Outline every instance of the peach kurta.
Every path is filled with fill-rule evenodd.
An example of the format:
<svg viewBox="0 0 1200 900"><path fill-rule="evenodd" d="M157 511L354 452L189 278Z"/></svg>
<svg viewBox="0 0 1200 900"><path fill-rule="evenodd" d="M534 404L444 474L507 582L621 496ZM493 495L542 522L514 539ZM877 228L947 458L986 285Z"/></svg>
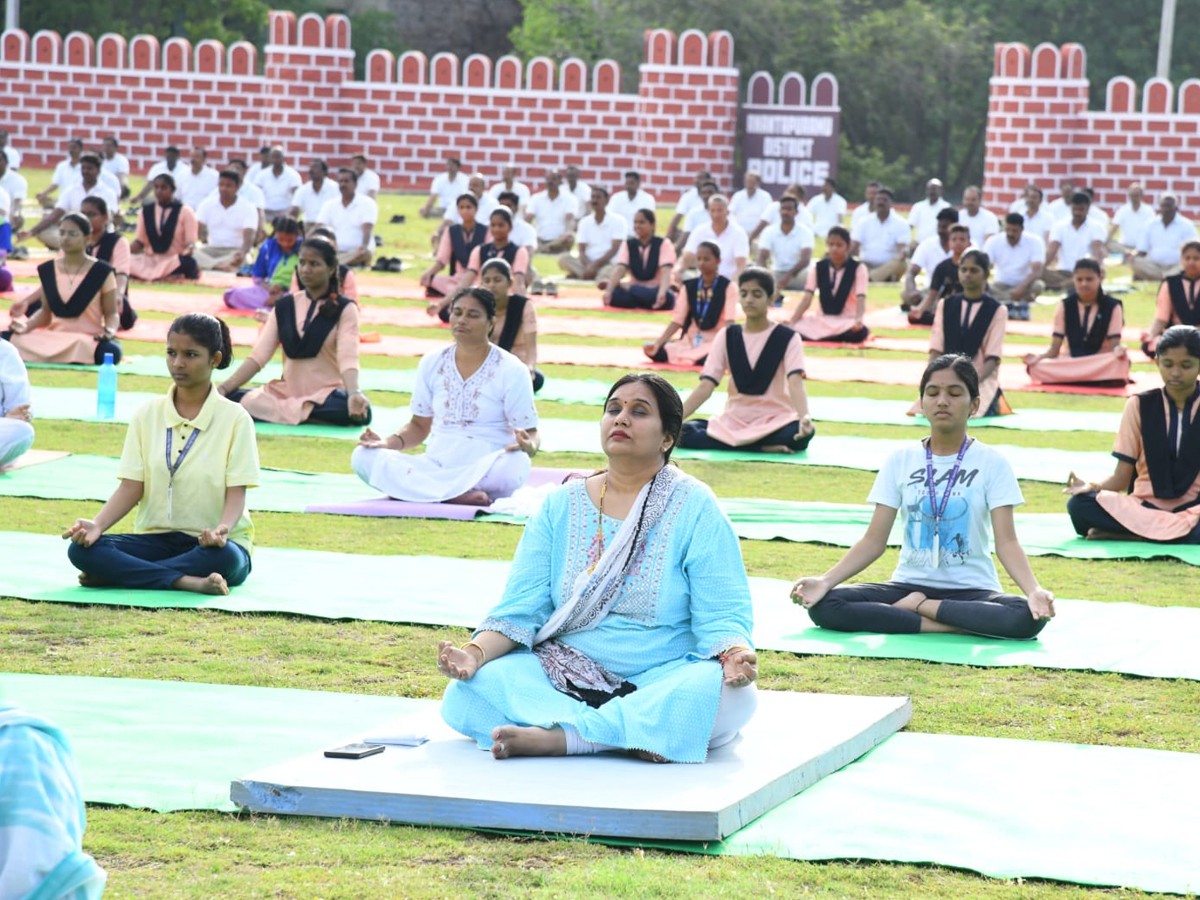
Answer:
<svg viewBox="0 0 1200 900"><path fill-rule="evenodd" d="M138 218L136 241L142 243L143 253L131 255L129 262L129 274L133 278L145 281L156 281L166 278L180 267L180 256L183 250L195 244L198 238L198 223L192 210L186 206L181 206L172 241L166 252L161 254L155 253L151 247L144 217L149 211L158 216L160 230L170 210L156 204L151 207L144 207Z"/></svg>
<svg viewBox="0 0 1200 900"><path fill-rule="evenodd" d="M1131 364L1127 354L1120 355L1108 350L1102 350L1098 353L1080 356L1071 356L1066 338L1066 318L1064 303L1060 302L1057 307L1053 328L1054 337L1063 339L1059 357L1041 360L1026 368L1032 381L1047 384L1111 382L1115 381L1128 382ZM1124 325L1123 306L1115 305L1107 332L1106 341L1113 338L1120 339ZM1085 335L1096 312L1081 304L1081 316Z"/></svg>
<svg viewBox="0 0 1200 900"><path fill-rule="evenodd" d="M506 348L531 370L536 366L536 348L535 341L537 330L537 319L533 303L527 300L522 311L521 322L511 348ZM499 345L499 340L504 329L505 320L504 311L498 310L489 337L492 343Z"/></svg>
<svg viewBox="0 0 1200 900"><path fill-rule="evenodd" d="M706 330L701 328L697 316L693 316L691 322L676 339L667 343L664 348L670 364L685 366L700 366L709 354L716 337L726 325L736 317L737 305L736 287L725 281L725 294L719 317L714 328ZM688 320L687 284L698 279L692 279L685 283L685 288L672 309L672 321L683 329ZM711 302L719 302L715 296Z"/></svg>
<svg viewBox="0 0 1200 900"><path fill-rule="evenodd" d="M25 334L12 334L11 342L26 362L92 365L95 361L97 339L104 329L102 302L103 293L116 292L116 277L110 273L81 315L75 318L60 318L52 314L48 325ZM65 302L69 302L74 289L86 275L86 271L73 280L62 272L56 263L55 278L59 294Z"/></svg>
<svg viewBox="0 0 1200 900"><path fill-rule="evenodd" d="M306 359L292 359L283 353L283 378L271 381L263 387L248 391L240 402L255 419L283 424L299 424L307 419L312 409L324 402L332 391L344 387L342 371L359 368L359 311L356 303L351 302L344 307L336 325L330 332L316 356ZM280 344L276 309L272 309L250 357L263 367L269 362ZM294 312L297 331L302 338L305 331L305 321L312 302L305 291L294 295Z"/></svg>
<svg viewBox="0 0 1200 900"><path fill-rule="evenodd" d="M817 267L815 263L809 266L804 291L813 293L813 300L806 313L793 327L805 341L821 341L844 334L854 328L856 320L857 298L861 295L865 297L868 291L869 277L868 267L860 261L855 274L855 282L851 289L841 315L831 315L824 313L820 303L817 281ZM831 290L836 294L840 287L845 271L844 267L832 269Z"/></svg>
<svg viewBox="0 0 1200 900"><path fill-rule="evenodd" d="M1002 303L995 313L978 350L971 359L977 372L982 370L986 361L990 358L1001 359L1008 315L1006 307ZM999 392L999 365L990 376L979 381L980 400L978 416L985 416ZM945 345L945 330L943 318L946 303L950 298L938 300L930 340L930 351L940 354L947 352ZM963 328L964 332L975 321L983 302L967 303L964 298L963 305L967 307ZM1000 409L996 414L1008 414L1012 411L1002 399ZM920 411L918 402L916 412Z"/></svg>

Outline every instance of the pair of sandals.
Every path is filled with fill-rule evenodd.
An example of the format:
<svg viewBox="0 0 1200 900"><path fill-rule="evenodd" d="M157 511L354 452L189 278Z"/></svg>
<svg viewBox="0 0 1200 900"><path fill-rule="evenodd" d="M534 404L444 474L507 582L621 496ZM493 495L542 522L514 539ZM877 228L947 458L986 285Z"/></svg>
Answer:
<svg viewBox="0 0 1200 900"><path fill-rule="evenodd" d="M558 289L556 284L550 281L536 280L533 284L530 290L530 295L535 295L558 296Z"/></svg>
<svg viewBox="0 0 1200 900"><path fill-rule="evenodd" d="M399 273L403 270L403 263L400 258L388 257L379 257L371 267L371 271Z"/></svg>

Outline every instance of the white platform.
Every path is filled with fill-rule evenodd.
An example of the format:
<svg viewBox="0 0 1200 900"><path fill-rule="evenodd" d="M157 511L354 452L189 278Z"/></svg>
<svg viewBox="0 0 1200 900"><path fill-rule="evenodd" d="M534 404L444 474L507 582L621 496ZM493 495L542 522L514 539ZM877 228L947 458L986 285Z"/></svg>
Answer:
<svg viewBox="0 0 1200 900"><path fill-rule="evenodd" d="M712 841L726 836L870 750L910 721L909 699L760 691L759 711L738 740L713 752L704 765L656 765L614 753L580 757L495 759L440 723L434 701L423 720L429 723L431 741L419 747L389 747L381 754L361 760L328 759L313 753L253 773L231 784L232 802L256 812L380 820L412 824L655 839Z"/></svg>

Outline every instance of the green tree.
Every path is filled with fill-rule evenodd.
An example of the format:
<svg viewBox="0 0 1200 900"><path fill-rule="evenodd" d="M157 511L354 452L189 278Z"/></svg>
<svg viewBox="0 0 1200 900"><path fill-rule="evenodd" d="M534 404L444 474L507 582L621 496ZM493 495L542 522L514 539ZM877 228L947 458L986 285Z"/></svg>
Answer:
<svg viewBox="0 0 1200 900"><path fill-rule="evenodd" d="M39 0L22 6L20 24L29 34L44 28L61 32L82 31L96 37L109 32L125 35L150 34L162 40L175 36L185 37L194 42L205 39L215 39L227 43L243 39L261 45L265 39L269 6L265 0L191 0L187 3L162 0Z"/></svg>

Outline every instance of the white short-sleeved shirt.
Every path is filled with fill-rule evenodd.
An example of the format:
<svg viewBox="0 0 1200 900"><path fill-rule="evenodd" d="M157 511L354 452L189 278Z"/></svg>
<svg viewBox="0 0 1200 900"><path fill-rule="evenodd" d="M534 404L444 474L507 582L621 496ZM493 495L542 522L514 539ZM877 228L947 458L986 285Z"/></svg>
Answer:
<svg viewBox="0 0 1200 900"><path fill-rule="evenodd" d="M469 176L460 170L452 179L447 172L443 172L433 178L430 187L429 194L437 197L437 204L447 211L454 207L458 197L469 191Z"/></svg>
<svg viewBox="0 0 1200 900"><path fill-rule="evenodd" d="M589 249L589 256L594 259L608 252L614 241L620 242L626 239L630 228L623 216L617 215L606 209L603 222L597 222L594 214L589 214L579 221L575 236L577 245L586 245Z"/></svg>
<svg viewBox="0 0 1200 900"><path fill-rule="evenodd" d="M340 191L338 186L332 178L326 176L322 181L320 189L316 190L311 181L302 184L293 196L291 205L298 208L301 216L306 223L312 223L318 221L320 212L325 203L340 197Z"/></svg>
<svg viewBox="0 0 1200 900"><path fill-rule="evenodd" d="M1004 233L998 234L989 239L984 248L991 261L991 280L997 284L1016 285L1029 276L1032 264L1042 264L1045 260L1045 245L1041 238L1024 231L1016 245L1011 244Z"/></svg>
<svg viewBox="0 0 1200 900"><path fill-rule="evenodd" d="M207 231L206 245L213 247L226 248L240 248L243 244L245 229L256 231L258 224L258 210L249 202L239 196L230 207L223 206L218 195L214 194L205 199L195 212L198 223L204 225Z"/></svg>
<svg viewBox="0 0 1200 900"><path fill-rule="evenodd" d="M553 241L563 236L567 230L567 216L574 217L577 210L577 199L567 191L560 188L556 197L551 198L547 191L542 191L530 197L526 212L533 216L533 221L539 241Z"/></svg>
<svg viewBox="0 0 1200 900"><path fill-rule="evenodd" d="M1179 263L1182 243L1197 240L1194 222L1176 214L1169 225L1164 226L1161 217L1157 217L1147 225L1141 241L1138 246L1138 250L1145 253L1152 262L1164 266L1171 266Z"/></svg>
<svg viewBox="0 0 1200 900"><path fill-rule="evenodd" d="M828 234L829 229L841 224L848 207L848 203L842 195L835 193L828 199L821 192L808 201L806 208L812 219L815 233L823 236Z"/></svg>
<svg viewBox="0 0 1200 900"><path fill-rule="evenodd" d="M510 240L519 247L531 248L531 254L536 249L538 240L536 231L532 224L520 217L516 217L513 222L513 226L510 235Z"/></svg>
<svg viewBox="0 0 1200 900"><path fill-rule="evenodd" d="M587 214L589 206L591 202L591 195L592 187L582 180L578 180L573 190L564 179L562 190L569 192L576 198L578 205L576 214L578 218Z"/></svg>
<svg viewBox="0 0 1200 900"><path fill-rule="evenodd" d="M944 248L939 237L936 233L930 237L926 238L920 242L910 258L910 264L917 266L919 270L930 276L940 263L951 256L950 248Z"/></svg>
<svg viewBox="0 0 1200 900"><path fill-rule="evenodd" d="M869 207L868 203L865 201L856 206L851 216L850 230L852 231L856 227L865 219L873 214Z"/></svg>
<svg viewBox="0 0 1200 900"><path fill-rule="evenodd" d="M730 216L748 233L752 232L765 217L768 209L774 201L772 197L767 191L759 187L752 196L744 189L735 192L730 200L729 209Z"/></svg>
<svg viewBox="0 0 1200 900"><path fill-rule="evenodd" d="M698 206L703 206L703 202L697 188L693 186L681 194L675 207L675 214L686 217Z"/></svg>
<svg viewBox="0 0 1200 900"><path fill-rule="evenodd" d="M261 212L266 209L265 202L265 197L261 189L253 182L246 180L239 186L238 196L251 204L257 211Z"/></svg>
<svg viewBox="0 0 1200 900"><path fill-rule="evenodd" d="M61 191L66 189L82 179L80 163L73 163L67 158L59 162L54 169L50 183L55 186Z"/></svg>
<svg viewBox="0 0 1200 900"><path fill-rule="evenodd" d="M1045 206L1040 206L1036 214L1030 215L1027 208L1022 203L1022 208L1015 211L1022 213L1025 220L1023 225L1024 233L1034 235L1046 242L1049 237L1049 233L1055 222Z"/></svg>
<svg viewBox="0 0 1200 900"><path fill-rule="evenodd" d="M84 187L82 179L63 189L54 207L68 213L79 212L84 199L89 196L97 196L105 201L110 211L116 211L119 207L119 192L115 192L108 186L98 181L90 190Z"/></svg>
<svg viewBox="0 0 1200 900"><path fill-rule="evenodd" d="M27 182L25 178L10 168L0 180L0 187L6 191L14 204L19 203L26 198L28 191Z"/></svg>
<svg viewBox="0 0 1200 900"><path fill-rule="evenodd" d="M491 214L499 205L498 201L485 192L482 197L477 198L478 202L476 214L476 220L486 226L490 219ZM444 221L454 224L462 224L462 218L457 209L457 201L445 210Z"/></svg>
<svg viewBox="0 0 1200 900"><path fill-rule="evenodd" d="M205 165L198 174L189 169L187 178L181 184L177 185L177 195L181 202L195 210L204 200L218 188L219 174L215 168Z"/></svg>
<svg viewBox="0 0 1200 900"><path fill-rule="evenodd" d="M998 233L1002 230L997 216L989 210L980 207L975 216L970 216L965 208L959 210L959 224L967 226L970 232L971 243L981 248L990 236Z"/></svg>
<svg viewBox="0 0 1200 900"><path fill-rule="evenodd" d="M285 211L292 206L293 194L302 184L302 179L298 171L292 167L285 165L281 173L277 177L272 166L261 170L256 179L256 183L263 193L264 201L264 209L275 211Z"/></svg>
<svg viewBox="0 0 1200 900"><path fill-rule="evenodd" d="M683 221L682 228L683 232L690 233L703 226L711 224L711 216L705 205L697 205L690 210L685 216Z"/></svg>
<svg viewBox="0 0 1200 900"><path fill-rule="evenodd" d="M860 220L853 228L852 239L860 244L860 258L870 266L880 265L894 259L898 254L898 246L908 247L910 232L908 222L894 211L890 211L887 219L881 222L877 214L872 214Z"/></svg>
<svg viewBox="0 0 1200 900"><path fill-rule="evenodd" d="M333 230L335 234L339 251L357 250L364 246L363 226L369 224L373 226L377 223L378 207L374 200L364 195L357 194L349 206L344 205L340 196L328 202L323 206L318 218L320 222Z"/></svg>
<svg viewBox="0 0 1200 900"><path fill-rule="evenodd" d="M9 218L11 210L13 206L13 200L6 190L0 187L0 225Z"/></svg>
<svg viewBox="0 0 1200 900"><path fill-rule="evenodd" d="M765 222L768 226L781 224L780 201L774 201L769 206L760 221ZM813 219L806 206L798 205L795 220L797 224L805 226L816 235L816 228Z"/></svg>
<svg viewBox="0 0 1200 900"><path fill-rule="evenodd" d="M1000 507L1020 505L1025 502L1010 464L1000 453L976 440L967 449L938 527L939 566L932 560L934 519L927 483L925 444L914 441L911 446L893 453L882 465L867 501L898 510L902 535L899 562L891 578L897 582L938 587L1001 590L992 555L991 511ZM934 489L939 506L958 454L933 457Z"/></svg>
<svg viewBox="0 0 1200 900"><path fill-rule="evenodd" d="M530 188L525 184L519 181L514 181L512 188L506 186L504 182L500 182L492 186L487 193L494 199L498 200L501 193L507 192L511 192L516 194L518 198L518 209L523 210L527 207L531 199L532 193Z"/></svg>
<svg viewBox="0 0 1200 900"><path fill-rule="evenodd" d="M10 145L6 145L3 149L9 165L10 169L17 169L21 166L22 156L21 152L17 150Z"/></svg>
<svg viewBox="0 0 1200 900"><path fill-rule="evenodd" d="M1088 219L1078 229L1073 226L1071 218L1056 223L1050 230L1050 240L1060 244L1056 262L1052 261L1054 268L1058 270L1071 271L1079 259L1091 256L1093 242L1098 241L1103 245L1107 237L1107 230L1098 222ZM1173 256L1178 257L1178 248Z"/></svg>
<svg viewBox="0 0 1200 900"><path fill-rule="evenodd" d="M652 211L656 210L656 198L640 187L635 197L631 199L626 191L622 189L611 196L607 209L609 213L615 213L625 219L629 226L628 237L634 236L633 225L634 217L639 210L648 209Z"/></svg>
<svg viewBox="0 0 1200 900"><path fill-rule="evenodd" d="M31 402L31 388L27 369L16 348L8 340L0 340L0 417L4 416L12 409Z"/></svg>
<svg viewBox="0 0 1200 900"><path fill-rule="evenodd" d="M936 235L937 225L937 214L943 209L949 208L950 204L943 199L939 199L934 205L927 200L923 200L913 204L908 215L908 221L914 233L914 239L919 242Z"/></svg>
<svg viewBox="0 0 1200 900"><path fill-rule="evenodd" d="M717 235L711 223L702 225L690 233L684 251L694 253L702 242L713 242L721 248L721 256L717 272L731 281L735 279L737 258L747 259L749 254L749 241L747 233L735 221L730 220L721 234Z"/></svg>
<svg viewBox="0 0 1200 900"><path fill-rule="evenodd" d="M1069 217L1071 213L1070 206L1061 196L1056 198L1040 208L1045 209L1053 224L1065 217Z"/></svg>
<svg viewBox="0 0 1200 900"><path fill-rule="evenodd" d="M769 225L761 233L759 239L759 249L769 251L772 269L776 271L789 271L798 265L804 249L812 250L814 246L814 236L811 230L797 221L789 232L785 233L779 225Z"/></svg>
<svg viewBox="0 0 1200 900"><path fill-rule="evenodd" d="M377 194L381 187L381 181L379 175L373 170L366 168L358 178L355 192L361 195L367 195L369 200L372 193Z"/></svg>
<svg viewBox="0 0 1200 900"><path fill-rule="evenodd" d="M1121 243L1136 248L1139 244L1146 229L1156 216L1154 209L1149 204L1142 202L1136 211L1129 202L1121 206L1114 215L1111 221L1119 227L1121 236Z"/></svg>
<svg viewBox="0 0 1200 900"><path fill-rule="evenodd" d="M170 175L176 182L177 191L182 185L182 180L190 176L190 166L181 160L176 162L175 168L169 168L165 160L160 160L151 166L146 176L146 181L151 182L160 175L165 174Z"/></svg>
<svg viewBox="0 0 1200 900"><path fill-rule="evenodd" d="M119 178L122 175L128 176L131 170L127 156L117 152L110 158L102 156L101 169Z"/></svg>

